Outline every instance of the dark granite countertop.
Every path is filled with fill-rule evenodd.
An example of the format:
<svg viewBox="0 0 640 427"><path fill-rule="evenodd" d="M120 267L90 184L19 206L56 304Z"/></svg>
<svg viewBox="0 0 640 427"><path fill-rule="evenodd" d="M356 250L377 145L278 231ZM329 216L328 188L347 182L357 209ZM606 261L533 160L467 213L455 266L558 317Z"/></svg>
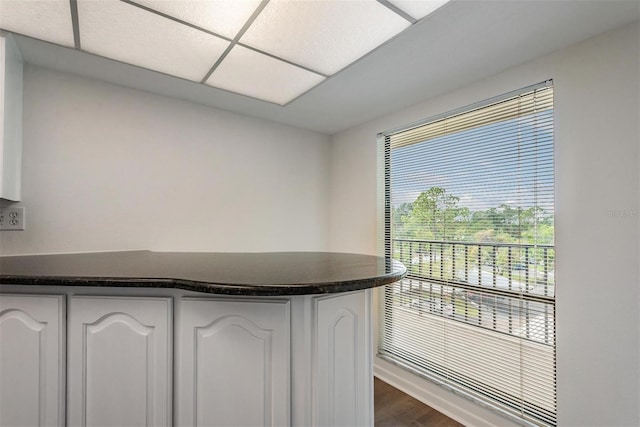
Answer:
<svg viewBox="0 0 640 427"><path fill-rule="evenodd" d="M234 295L267 296L321 294L352 291L379 286L397 281L405 275L406 269L401 263L387 258L356 254L317 252L233 253L199 253L135 251L0 257L0 284L52 286L84 286L174 288L206 293Z"/></svg>

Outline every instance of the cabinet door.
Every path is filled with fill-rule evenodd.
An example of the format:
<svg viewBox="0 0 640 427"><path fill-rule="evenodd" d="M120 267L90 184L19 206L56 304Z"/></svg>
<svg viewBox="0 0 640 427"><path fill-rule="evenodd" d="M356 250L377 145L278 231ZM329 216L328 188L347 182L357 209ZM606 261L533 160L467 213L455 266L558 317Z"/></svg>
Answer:
<svg viewBox="0 0 640 427"><path fill-rule="evenodd" d="M257 301L185 299L178 303L176 329L176 420L179 426L282 426L289 424L289 303L285 300Z"/></svg>
<svg viewBox="0 0 640 427"><path fill-rule="evenodd" d="M2 294L0 298L0 426L62 426L64 422L64 360L62 351L64 347L64 329L63 296L31 295L10 295Z"/></svg>
<svg viewBox="0 0 640 427"><path fill-rule="evenodd" d="M171 360L171 303L169 298L126 297L88 297L76 296L71 298L69 305L68 332L68 418L70 426L167 426L171 424Z"/></svg>
<svg viewBox="0 0 640 427"><path fill-rule="evenodd" d="M370 290L315 298L315 346L314 350L315 364L315 396L313 409L315 424L321 426L373 426L373 379L371 337Z"/></svg>

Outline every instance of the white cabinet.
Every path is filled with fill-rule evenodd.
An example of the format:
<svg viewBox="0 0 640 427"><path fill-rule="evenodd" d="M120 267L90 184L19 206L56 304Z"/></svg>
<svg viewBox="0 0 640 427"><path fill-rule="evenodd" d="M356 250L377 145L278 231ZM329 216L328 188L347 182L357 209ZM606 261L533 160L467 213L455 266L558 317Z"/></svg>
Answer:
<svg viewBox="0 0 640 427"><path fill-rule="evenodd" d="M372 366L370 308L370 291L360 291L347 294L336 294L329 296L315 298L315 331L314 335L315 379L314 424L320 426L373 426Z"/></svg>
<svg viewBox="0 0 640 427"><path fill-rule="evenodd" d="M142 296L144 291L131 291L130 296L118 289L93 289L65 288L63 296L0 294L0 427L25 425L70 426L325 426L369 426L373 424L373 376L372 371L370 290L342 294L281 297L246 297L198 296L175 291L154 291L158 296Z"/></svg>
<svg viewBox="0 0 640 427"><path fill-rule="evenodd" d="M75 426L171 426L172 400L172 367L171 298L73 296L69 302L68 325L68 386L67 408L68 425Z"/></svg>
<svg viewBox="0 0 640 427"><path fill-rule="evenodd" d="M19 202L21 191L20 183L21 171L22 145L22 120L23 62L21 56L10 35L0 35L0 198Z"/></svg>
<svg viewBox="0 0 640 427"><path fill-rule="evenodd" d="M257 300L209 299L185 298L177 302L176 321L176 421L179 426L279 426L289 425L289 400L290 369L289 354L289 301L285 299Z"/></svg>
<svg viewBox="0 0 640 427"><path fill-rule="evenodd" d="M13 295L1 294L0 299L0 426L64 426L64 309L64 297L53 295Z"/></svg>

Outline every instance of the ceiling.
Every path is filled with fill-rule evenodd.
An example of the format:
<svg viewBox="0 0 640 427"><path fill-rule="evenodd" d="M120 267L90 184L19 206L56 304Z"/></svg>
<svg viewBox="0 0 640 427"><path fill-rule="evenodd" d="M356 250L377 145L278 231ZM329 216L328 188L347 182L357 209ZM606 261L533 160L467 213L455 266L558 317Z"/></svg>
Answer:
<svg viewBox="0 0 640 427"><path fill-rule="evenodd" d="M369 0L248 0L227 2L244 4L244 9L232 11L239 19L227 19L219 25L202 20L203 12L195 13L186 0L70 0L77 5L76 23L47 19L41 22L14 23L20 19L0 17L0 27L14 33L25 62L169 96L327 134L331 134L487 77L499 71L639 19L640 2L636 0L453 0L432 12L445 1ZM0 12L4 12L8 4L42 3L49 6L62 2L68 8L69 0L0 0ZM136 27L159 37L139 39ZM183 44L184 32L198 40ZM195 44L196 54L184 53ZM155 55L144 55L146 51L160 52Z"/></svg>
<svg viewBox="0 0 640 427"><path fill-rule="evenodd" d="M4 0L0 2L0 28L184 79L281 105L285 105L440 7L448 0L327 0L323 1L263 0Z"/></svg>

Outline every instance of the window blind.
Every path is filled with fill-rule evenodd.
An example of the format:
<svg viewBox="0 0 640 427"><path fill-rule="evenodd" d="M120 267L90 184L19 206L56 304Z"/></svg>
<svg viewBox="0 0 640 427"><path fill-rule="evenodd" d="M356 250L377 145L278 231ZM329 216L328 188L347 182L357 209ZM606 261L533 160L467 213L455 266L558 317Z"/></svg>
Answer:
<svg viewBox="0 0 640 427"><path fill-rule="evenodd" d="M556 425L554 188L553 137L554 127L552 82L548 81L422 122L380 134L379 139L384 155L383 169L384 215L383 240L386 254L404 263L408 270L406 278L383 289L380 301L379 355L443 386L532 425Z"/></svg>

